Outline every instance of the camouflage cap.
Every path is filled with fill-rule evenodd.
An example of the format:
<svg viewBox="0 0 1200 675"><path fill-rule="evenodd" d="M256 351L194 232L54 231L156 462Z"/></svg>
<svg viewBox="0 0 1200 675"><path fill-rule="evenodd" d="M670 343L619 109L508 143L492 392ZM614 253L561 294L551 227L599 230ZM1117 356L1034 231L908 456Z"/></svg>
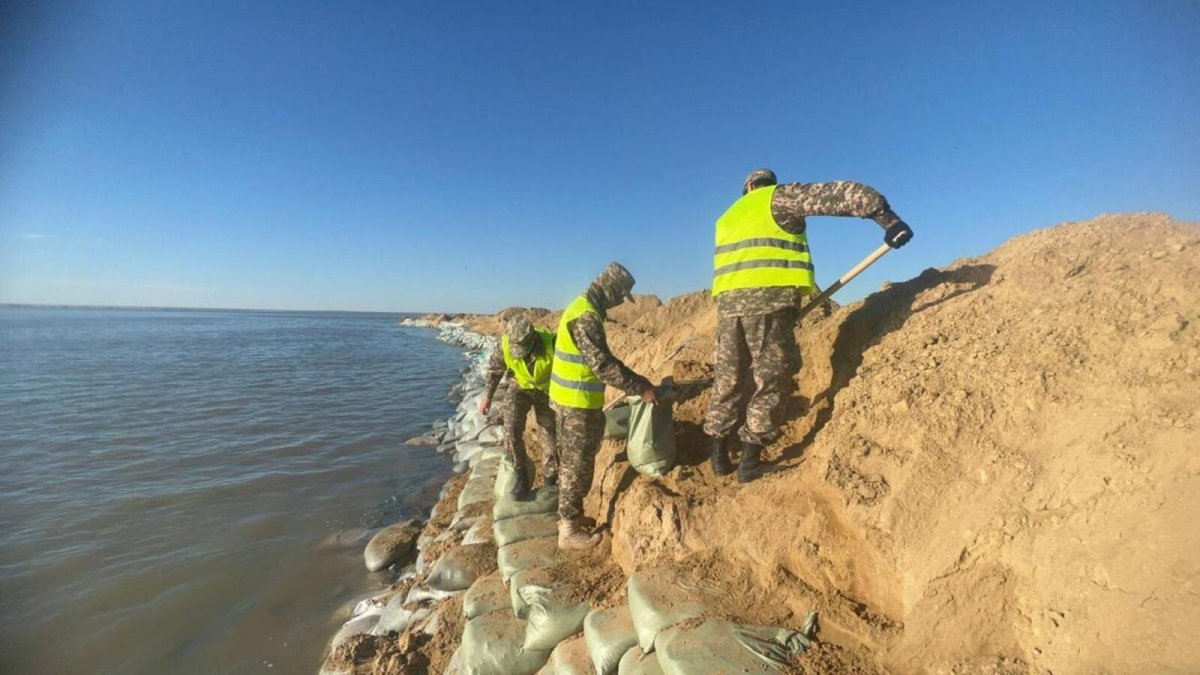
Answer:
<svg viewBox="0 0 1200 675"><path fill-rule="evenodd" d="M508 338L510 351L515 358L525 358L532 350L535 333L533 325L524 315L516 314L507 320L505 328L505 334Z"/></svg>
<svg viewBox="0 0 1200 675"><path fill-rule="evenodd" d="M609 297L615 300L625 299L634 300L631 292L636 282L632 274L622 265L614 261L610 263L600 275L595 279L594 283L603 289Z"/></svg>
<svg viewBox="0 0 1200 675"><path fill-rule="evenodd" d="M746 177L743 183L743 194L748 193L754 187L760 187L766 185L775 185L778 181L776 175L771 169L763 168L759 168L749 173Z"/></svg>

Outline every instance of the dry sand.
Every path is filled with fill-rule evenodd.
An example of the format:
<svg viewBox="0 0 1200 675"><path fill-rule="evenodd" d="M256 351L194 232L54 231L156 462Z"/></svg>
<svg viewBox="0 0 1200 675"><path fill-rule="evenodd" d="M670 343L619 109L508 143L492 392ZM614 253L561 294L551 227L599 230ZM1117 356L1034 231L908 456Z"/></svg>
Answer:
<svg viewBox="0 0 1200 675"><path fill-rule="evenodd" d="M1200 620L1200 431L1200 227L1152 213L1107 216L1021 235L991 253L885 287L858 303L810 315L797 332L804 360L782 439L767 451L768 475L748 486L710 472L701 425L709 394L703 386L682 386L676 408L679 465L660 480L639 476L627 465L618 442L604 442L587 511L609 532L604 549L624 574L647 569L676 575L694 588L711 589L717 613L737 620L797 627L809 609L821 612L821 645L800 659L796 672L1064 673L1085 672L1200 672L1200 642L1192 639ZM716 308L700 291L662 304L649 296L613 313L608 335L614 352L635 369L658 378L702 379L710 374ZM609 565L596 564L589 595L611 605L624 594ZM490 317L469 319L475 329L495 333L503 321ZM557 314L533 309L535 324L553 328Z"/></svg>

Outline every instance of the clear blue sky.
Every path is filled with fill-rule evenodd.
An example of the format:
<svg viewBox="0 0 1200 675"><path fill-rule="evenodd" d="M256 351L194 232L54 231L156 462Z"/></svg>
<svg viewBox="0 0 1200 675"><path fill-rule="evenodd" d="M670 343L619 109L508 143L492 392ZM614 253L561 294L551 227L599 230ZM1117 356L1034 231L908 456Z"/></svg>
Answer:
<svg viewBox="0 0 1200 675"><path fill-rule="evenodd" d="M774 168L783 181L857 180L877 187L916 231L916 239L846 289L843 299L861 297L882 283L989 250L1018 232L1108 212L1162 209L1181 219L1200 220L1200 2L1089 2L756 3L506 2L411 3L151 2L4 3L0 20L0 302L383 310L491 310L514 304L561 307L611 259L623 261L639 278L638 291L667 297L709 285L713 221L738 194L743 175L759 165ZM819 279L826 284L876 246L882 237L874 223L820 217L809 222Z"/></svg>

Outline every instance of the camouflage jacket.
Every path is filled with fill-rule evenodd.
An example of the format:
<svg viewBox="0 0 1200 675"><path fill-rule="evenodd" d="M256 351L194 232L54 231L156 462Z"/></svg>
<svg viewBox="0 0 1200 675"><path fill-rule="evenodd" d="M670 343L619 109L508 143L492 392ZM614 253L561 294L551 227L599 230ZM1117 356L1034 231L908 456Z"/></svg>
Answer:
<svg viewBox="0 0 1200 675"><path fill-rule="evenodd" d="M638 393L651 384L646 378L634 372L611 352L607 344L603 322L606 318L606 306L603 292L594 285L587 290L587 296L601 315L586 313L567 325L572 338L587 364L601 381L607 385L631 394Z"/></svg>
<svg viewBox="0 0 1200 675"><path fill-rule="evenodd" d="M872 219L885 229L901 220L891 208L886 199L876 190L864 184L844 181L825 183L791 183L778 185L772 198L771 207L772 215L779 226L790 233L801 234L806 232L806 216L846 216ZM801 289L784 287L731 290L717 297L719 318L769 314L782 309L798 306L802 300Z"/></svg>

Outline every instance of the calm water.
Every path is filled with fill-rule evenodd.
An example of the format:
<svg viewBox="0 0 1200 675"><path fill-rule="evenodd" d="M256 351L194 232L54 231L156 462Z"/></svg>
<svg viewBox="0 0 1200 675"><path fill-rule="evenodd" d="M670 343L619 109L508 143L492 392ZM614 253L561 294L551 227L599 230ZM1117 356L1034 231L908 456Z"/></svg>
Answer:
<svg viewBox="0 0 1200 675"><path fill-rule="evenodd" d="M348 597L388 581L361 566L361 546L331 546L329 535L424 513L450 469L434 450L401 445L453 410L445 396L465 365L459 350L433 340L430 331L400 328L395 317L378 315L0 308L0 672L139 673L314 672L335 625L331 615Z"/></svg>

